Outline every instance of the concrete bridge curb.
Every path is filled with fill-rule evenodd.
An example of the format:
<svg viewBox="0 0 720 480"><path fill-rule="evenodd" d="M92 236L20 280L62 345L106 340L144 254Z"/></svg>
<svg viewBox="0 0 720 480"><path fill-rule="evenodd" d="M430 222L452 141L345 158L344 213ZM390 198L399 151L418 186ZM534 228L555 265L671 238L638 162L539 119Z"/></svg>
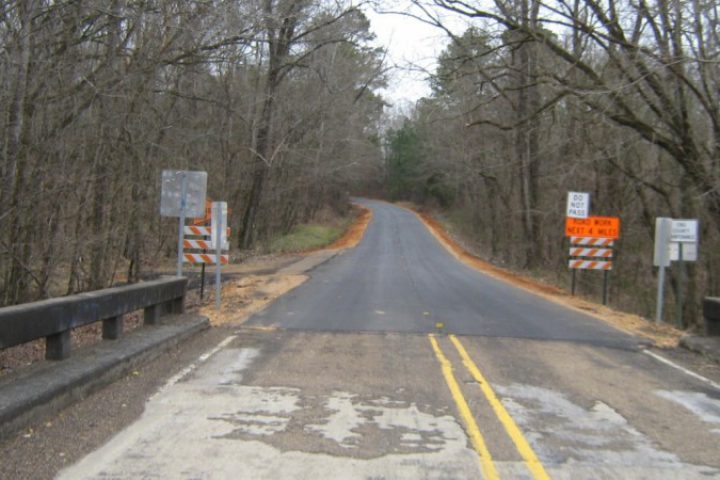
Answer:
<svg viewBox="0 0 720 480"><path fill-rule="evenodd" d="M208 319L199 315L184 314L164 316L157 325L143 327L111 342L102 342L79 350L71 357L61 362L42 362L0 380L0 441L7 439L10 435L32 423L37 423L39 419L53 414L124 376L141 364L151 361L196 334L210 326Z"/></svg>

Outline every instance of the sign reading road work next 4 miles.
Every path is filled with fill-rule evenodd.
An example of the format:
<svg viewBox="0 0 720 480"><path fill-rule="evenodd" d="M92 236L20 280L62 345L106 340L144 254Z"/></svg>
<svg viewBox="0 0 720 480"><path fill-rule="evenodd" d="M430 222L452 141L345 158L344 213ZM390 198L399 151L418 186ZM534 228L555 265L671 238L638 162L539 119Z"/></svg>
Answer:
<svg viewBox="0 0 720 480"><path fill-rule="evenodd" d="M584 219L566 217L565 235L569 237L586 237L595 238L620 239L620 217L610 217L592 216Z"/></svg>

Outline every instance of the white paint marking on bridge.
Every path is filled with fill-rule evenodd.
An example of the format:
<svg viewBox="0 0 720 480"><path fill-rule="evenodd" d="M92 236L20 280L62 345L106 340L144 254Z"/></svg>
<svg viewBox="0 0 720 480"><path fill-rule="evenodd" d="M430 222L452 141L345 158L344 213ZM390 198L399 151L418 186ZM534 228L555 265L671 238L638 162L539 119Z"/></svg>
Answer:
<svg viewBox="0 0 720 480"><path fill-rule="evenodd" d="M718 426L710 430L712 433L720 435L720 400L714 399L705 394L700 392L659 390L655 392L658 396L674 402L682 406L695 415L705 423Z"/></svg>
<svg viewBox="0 0 720 480"><path fill-rule="evenodd" d="M237 335L226 338L169 381L148 402L141 418L110 440L107 444L59 474L59 479L147 478L159 475L165 478L251 478L280 480L302 478L340 478L355 479L380 478L437 480L480 477L476 456L460 423L446 408L416 403L416 399L399 393L390 397L352 392L352 382L343 391L254 384L243 380L261 352L256 348L231 348ZM505 406L536 451L554 480L613 478L720 478L720 469L686 463L675 454L660 447L608 404L598 400L588 406L575 403L561 392L535 386L516 384L507 386L493 385ZM720 418L718 400L703 398L692 392L671 392L669 399L679 403L713 427ZM509 457L495 463L501 478L528 479L524 464Z"/></svg>
<svg viewBox="0 0 720 480"><path fill-rule="evenodd" d="M720 390L720 384L717 383L707 378L681 366L662 356L648 350L643 350L643 354L644 353L648 355L662 363L667 365L709 385L718 390Z"/></svg>
<svg viewBox="0 0 720 480"><path fill-rule="evenodd" d="M334 478L365 479L370 478L425 479L475 478L479 475L475 452L468 447L466 434L456 419L445 411L419 405L409 400L356 394L342 391L318 392L291 387L246 385L241 382L260 350L252 348L228 348L231 337L197 360L195 364L174 377L149 401L141 418L117 435L106 444L60 474L59 479L144 478L160 475L166 478L256 478L261 479ZM508 478L523 478L521 462L506 462L501 468Z"/></svg>
<svg viewBox="0 0 720 480"><path fill-rule="evenodd" d="M197 360L170 378L150 399L151 400L177 383L194 371L199 365L205 362L216 353L224 348L234 340L237 338L237 335L232 335L220 341L220 343L210 350L199 356Z"/></svg>

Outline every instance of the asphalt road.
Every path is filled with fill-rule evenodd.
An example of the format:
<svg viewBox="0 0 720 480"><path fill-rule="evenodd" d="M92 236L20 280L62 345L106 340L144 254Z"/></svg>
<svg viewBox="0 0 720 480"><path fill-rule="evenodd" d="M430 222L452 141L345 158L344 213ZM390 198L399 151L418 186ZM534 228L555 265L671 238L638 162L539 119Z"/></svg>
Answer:
<svg viewBox="0 0 720 480"><path fill-rule="evenodd" d="M436 332L436 322L443 322L446 331L461 335L558 340L610 344L622 347L631 347L637 344L637 340L605 325L591 317L582 315L485 275L459 262L442 247L412 212L382 202L364 201L365 205L373 209L373 218L361 243L354 249L319 267L311 280L279 300L252 320L251 324L298 330L358 332L362 331L428 333Z"/></svg>
<svg viewBox="0 0 720 480"><path fill-rule="evenodd" d="M366 202L375 215L361 244L313 270L309 281L281 299L191 362L184 364L146 399L141 416L121 428L116 435L59 474L66 479L100 478L407 479L523 478L597 479L720 478L720 389L717 368L696 359L692 373L665 358L687 364L679 353L645 350L640 340L592 319L485 276L453 260L410 212L380 202ZM444 333L436 333L436 321L445 323Z"/></svg>

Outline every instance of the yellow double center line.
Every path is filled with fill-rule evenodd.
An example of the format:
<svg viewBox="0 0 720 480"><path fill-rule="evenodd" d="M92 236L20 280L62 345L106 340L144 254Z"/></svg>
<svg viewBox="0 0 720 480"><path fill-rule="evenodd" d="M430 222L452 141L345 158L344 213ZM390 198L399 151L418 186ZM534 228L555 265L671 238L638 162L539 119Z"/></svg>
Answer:
<svg viewBox="0 0 720 480"><path fill-rule="evenodd" d="M457 337L450 334L449 338L457 350L465 366L479 386L484 395L523 459L528 469L536 480L549 480L549 476L517 425L498 398ZM429 339L436 356L441 366L442 372L468 431L471 441L479 456L485 479L500 479L486 443L455 377L451 363L444 354L434 334L430 335Z"/></svg>

